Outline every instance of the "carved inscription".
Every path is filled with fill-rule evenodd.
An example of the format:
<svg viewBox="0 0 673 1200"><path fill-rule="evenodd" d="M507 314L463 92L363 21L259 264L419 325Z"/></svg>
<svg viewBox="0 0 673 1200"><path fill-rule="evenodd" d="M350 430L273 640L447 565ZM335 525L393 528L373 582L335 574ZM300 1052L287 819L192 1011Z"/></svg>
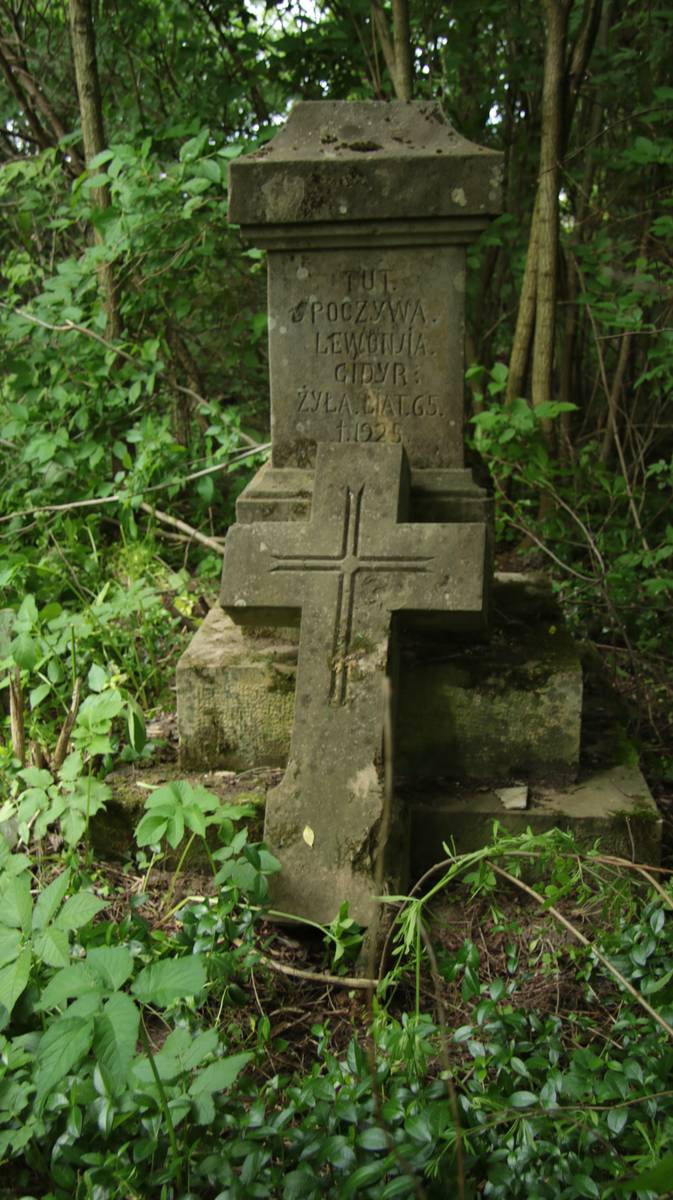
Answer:
<svg viewBox="0 0 673 1200"><path fill-rule="evenodd" d="M274 464L308 465L319 442L403 443L413 466L458 465L462 460L462 302L452 284L462 269L452 250L420 248L410 251L391 248L342 254L313 252L284 256L271 263L270 288L270 355L274 433Z"/></svg>
<svg viewBox="0 0 673 1200"><path fill-rule="evenodd" d="M327 378L333 386L322 388L299 384L296 391L296 414L333 415L338 418L336 430L339 441L378 441L399 442L402 438L400 419L443 416L439 396L431 391L423 390L422 360L433 354L426 343L431 320L420 297L399 295L394 272L386 268L370 269L341 271L345 295L340 299L310 297L300 300L290 312L292 325L304 325L321 379Z"/></svg>

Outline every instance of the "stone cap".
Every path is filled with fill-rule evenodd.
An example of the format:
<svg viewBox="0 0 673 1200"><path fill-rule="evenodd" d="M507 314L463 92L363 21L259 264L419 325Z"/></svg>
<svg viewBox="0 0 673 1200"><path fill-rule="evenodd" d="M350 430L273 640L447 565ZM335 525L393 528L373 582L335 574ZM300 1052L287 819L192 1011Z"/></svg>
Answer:
<svg viewBox="0 0 673 1200"><path fill-rule="evenodd" d="M502 154L467 141L452 128L436 102L396 101L313 101L296 103L284 128L261 150L230 163L229 220L243 226L312 224L487 217L501 212Z"/></svg>

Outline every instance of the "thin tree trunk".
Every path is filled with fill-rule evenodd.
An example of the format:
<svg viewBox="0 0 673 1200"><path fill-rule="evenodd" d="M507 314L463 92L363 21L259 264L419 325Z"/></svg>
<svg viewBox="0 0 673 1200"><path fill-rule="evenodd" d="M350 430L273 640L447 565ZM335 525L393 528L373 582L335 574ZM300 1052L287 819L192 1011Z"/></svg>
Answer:
<svg viewBox="0 0 673 1200"><path fill-rule="evenodd" d="M567 0L543 0L548 21L542 104L542 132L538 194L538 239L537 296L531 379L531 403L536 407L551 400L555 336L555 313L559 235L558 215L559 164L561 156L565 46L569 5ZM553 439L553 423L548 419L543 419L542 426L546 439L551 443Z"/></svg>
<svg viewBox="0 0 673 1200"><path fill-rule="evenodd" d="M409 0L392 0L393 31L391 36L387 20L379 0L371 0L372 20L377 33L388 71L392 80L396 98L402 100L411 100L413 91L413 61L411 47L409 13Z"/></svg>
<svg viewBox="0 0 673 1200"><path fill-rule="evenodd" d="M91 5L91 0L69 0L70 29L85 157L87 164L106 147L100 87L96 56L95 38ZM112 340L120 336L122 327L119 306L118 286L111 263L102 263L99 269L99 278L107 319L106 336ZM107 184L92 190L93 200L100 209L107 209L110 205L110 193ZM94 230L95 239L99 244L103 240L99 230Z"/></svg>
<svg viewBox="0 0 673 1200"><path fill-rule="evenodd" d="M395 91L398 99L408 101L412 99L413 83L413 71L408 0L392 0L393 34L396 68L396 76Z"/></svg>
<svg viewBox="0 0 673 1200"><path fill-rule="evenodd" d="M539 205L537 193L532 215L528 247L510 359L506 397L506 403L510 406L521 393L524 385L534 330L537 292L538 248L539 225L538 220Z"/></svg>

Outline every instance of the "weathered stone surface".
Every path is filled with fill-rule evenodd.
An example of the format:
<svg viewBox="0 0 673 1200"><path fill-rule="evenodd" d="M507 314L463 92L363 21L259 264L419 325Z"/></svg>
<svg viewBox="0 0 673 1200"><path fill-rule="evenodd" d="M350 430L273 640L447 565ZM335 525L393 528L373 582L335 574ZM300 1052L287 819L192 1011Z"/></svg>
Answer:
<svg viewBox="0 0 673 1200"><path fill-rule="evenodd" d="M294 685L296 670L296 645L274 637L244 638L221 609L214 607L177 664L177 705L181 764L184 769L206 770L221 768L244 770L255 766L283 764L287 757L294 710Z"/></svg>
<svg viewBox="0 0 673 1200"><path fill-rule="evenodd" d="M577 773L582 713L582 668L579 653L560 626L560 616L548 593L521 576L494 584L494 626L491 641L466 641L450 635L419 641L415 633L401 631L395 745L397 769L410 779L452 778L459 782L488 781L499 787L513 780L570 782ZM277 638L243 637L219 608L213 609L178 667L178 697L181 755L186 765L251 768L259 764L286 765L294 710L278 674L293 694L296 648ZM455 721L476 711L481 735L470 735L471 754L462 751ZM239 704L249 707L255 718L248 724L241 724ZM245 680L245 692L237 693L232 712L231 694L240 679ZM198 705L193 704L192 691L199 691ZM478 699L472 688L477 676Z"/></svg>
<svg viewBox="0 0 673 1200"><path fill-rule="evenodd" d="M437 102L361 102L317 101L296 103L285 126L260 151L231 162L229 219L241 225L342 223L373 221L378 234L385 233L385 222L414 216L440 218L496 214L501 208L502 155L467 141L450 126Z"/></svg>
<svg viewBox="0 0 673 1200"><path fill-rule="evenodd" d="M481 522L490 527L492 518L492 501L483 488L476 485L469 470L465 469L411 469L409 518L415 522ZM310 513L313 490L314 471L307 469L289 468L274 468L268 462L257 473L238 498L236 505L237 520L242 523L279 520L283 521L306 519Z"/></svg>
<svg viewBox="0 0 673 1200"><path fill-rule="evenodd" d="M281 785L268 797L265 837L284 863L274 899L277 906L319 921L331 919L341 897L348 897L353 914L366 925L374 915L374 859L387 848L376 846L384 809L380 765L385 703L382 681L387 670L394 676L394 661L388 661L393 612L423 610L482 614L486 539L483 525L412 525L403 521L408 505L408 470L401 446L319 446L311 521L236 525L228 532L220 603L235 619L241 612L302 607L294 725L289 765Z"/></svg>
<svg viewBox="0 0 673 1200"><path fill-rule="evenodd" d="M536 834L555 828L571 830L581 846L588 848L600 837L602 850L635 861L659 863L661 855L662 819L640 770L634 766L620 766L591 774L568 789L534 789L526 811L509 811L494 791L435 791L421 795L408 794L407 799L411 829L411 864L413 877L417 877L444 856L443 843L455 843L457 853L466 853L488 844L492 839L495 819L511 833L523 833L530 827Z"/></svg>
<svg viewBox="0 0 673 1200"><path fill-rule="evenodd" d="M274 466L306 467L314 462L316 445L323 442L360 443L402 442L414 468L460 468L463 464L463 323L465 282L464 251L456 247L411 248L304 251L273 255L269 270L269 355Z"/></svg>
<svg viewBox="0 0 673 1200"><path fill-rule="evenodd" d="M564 631L530 627L524 635L495 637L488 646L471 643L437 645L435 641L407 645L398 706L397 739L398 768L402 775L420 779L527 780L544 778L566 783L575 777L579 763L583 684L581 663L576 646ZM418 705L422 705L423 719L418 721Z"/></svg>

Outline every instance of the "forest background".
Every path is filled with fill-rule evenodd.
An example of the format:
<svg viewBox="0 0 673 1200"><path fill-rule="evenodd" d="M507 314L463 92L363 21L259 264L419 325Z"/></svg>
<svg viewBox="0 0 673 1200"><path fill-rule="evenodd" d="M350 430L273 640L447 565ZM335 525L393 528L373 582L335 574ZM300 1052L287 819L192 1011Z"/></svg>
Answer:
<svg viewBox="0 0 673 1200"><path fill-rule="evenodd" d="M665 811L673 777L672 711L673 451L673 82L670 63L673 12L656 0L492 0L488 3L229 3L216 0L0 0L0 532L1 797L26 843L56 827L70 853L107 797L104 773L120 761L146 762L169 729L175 661L216 595L223 539L238 493L268 452L265 274L262 254L244 247L227 221L227 163L270 139L295 99L437 98L460 134L505 153L504 211L468 254L466 433L475 468L494 491L500 560L546 570L573 631L597 647L629 709L626 758L640 759ZM113 1139L125 1085L104 1070L95 1103L70 1097L20 1135L0 1133L1 1152L28 1156L31 1170L65 1196L75 1195L73 1158L83 1118L91 1145L101 1131L118 1149L77 1170L81 1197L98 1172L115 1195L128 1162ZM0 887L1 1002L32 1030L38 992L64 963L37 925L32 959L18 938L15 885ZM193 1150L178 1143L161 1081L141 1120L152 1145L165 1145L168 1165L131 1189L144 1159L127 1167L128 1195L187 1195L181 1173ZM373 1133L360 1144L334 1132L346 1177L357 1160L375 1195L421 1194L392 1154L370 1086ZM83 1022L80 1074L95 1035L99 1066L104 1015L66 1016L53 1075L33 1055L34 1042L13 1041L20 1087L49 1098L60 1076L79 1062L62 1053L75 1020ZM666 1119L654 1104L650 1133L635 1132L610 1093L603 1139L623 1134L630 1151L618 1170L665 1164ZM531 1196L531 1178L501 1165L495 1140L456 1165L460 1196L488 1177L492 1196ZM564 1163L568 1196L593 1196L618 1167L599 1159L570 1120ZM427 1062L432 1028L380 1033L391 1062ZM646 911L647 929L631 922L631 978L643 976L642 946L671 932L659 909ZM521 1049L502 1102L504 1113L528 1107L543 1091L511 1090L536 1073ZM172 988L140 985L135 996L155 1006L184 999L204 985L198 971ZM463 979L464 1002L484 999L468 947L446 977ZM106 998L127 1021L126 1041L113 1050L130 1062L137 1030L126 991ZM576 1098L585 1105L598 1068L588 1060L572 1066ZM426 1132L415 1124L406 1160L436 1165ZM663 1001L673 978L673 951L666 949L650 981ZM47 1126L60 1141L58 1170L40 1157ZM641 1026L642 1059L659 1063L661 1090L671 1080ZM69 858L67 886L89 887L91 877ZM284 1195L313 1195L301 1164L295 1182ZM251 851L252 863L260 901L264 862ZM280 1194L248 1180L241 1195ZM267 1169L253 1146L249 1180ZM519 1118L511 1144L527 1154ZM337 947L347 945L349 925L337 925ZM484 1047L462 1034L476 1063ZM369 1070L353 1049L352 1075ZM290 1151L280 1134L274 1162ZM489 1074L480 1066L464 1094ZM564 1141L556 1118L553 1145ZM166 942L153 947L170 962Z"/></svg>

